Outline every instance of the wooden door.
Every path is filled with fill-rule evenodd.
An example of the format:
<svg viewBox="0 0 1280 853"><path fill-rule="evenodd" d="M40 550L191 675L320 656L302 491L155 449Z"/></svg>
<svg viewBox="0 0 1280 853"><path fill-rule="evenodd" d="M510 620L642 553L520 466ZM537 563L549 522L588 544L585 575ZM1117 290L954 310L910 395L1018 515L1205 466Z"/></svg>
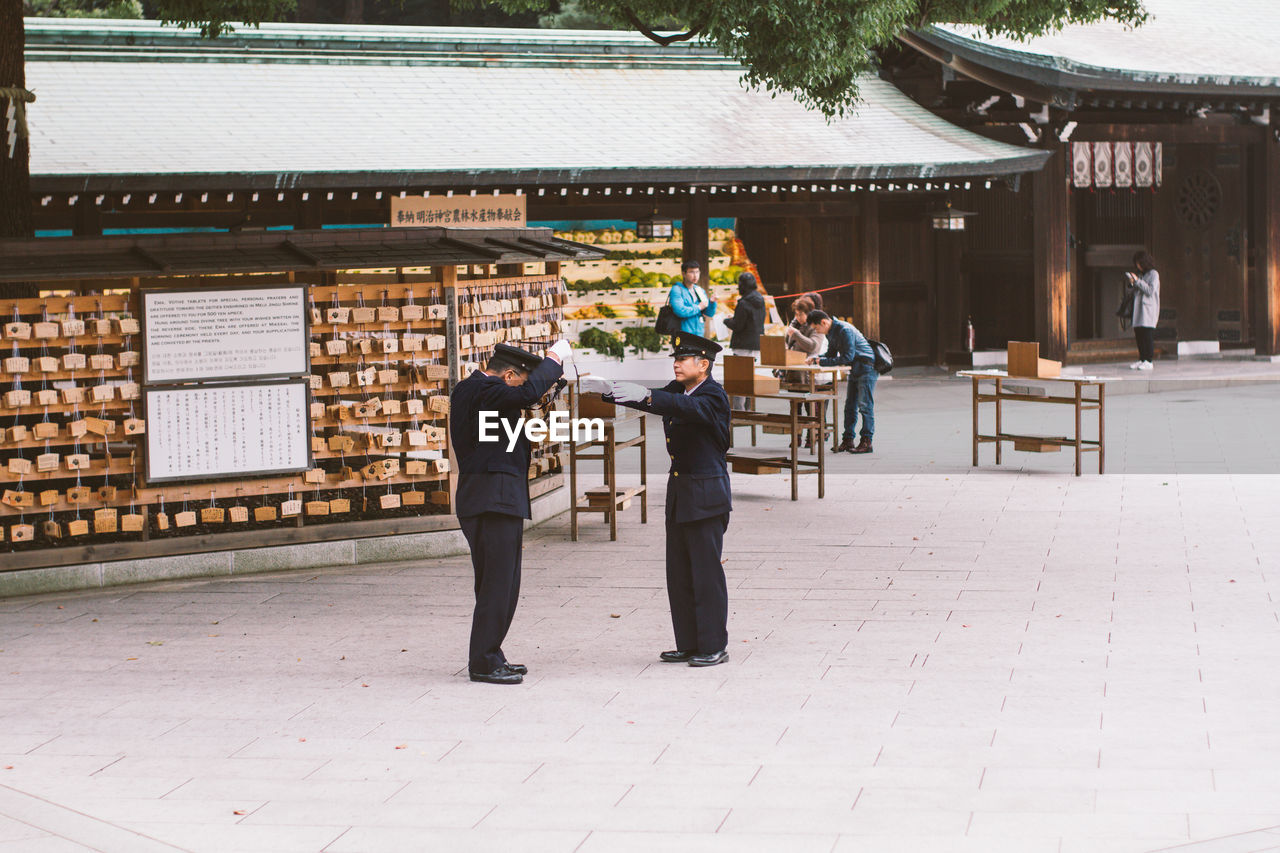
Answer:
<svg viewBox="0 0 1280 853"><path fill-rule="evenodd" d="M1162 322L1158 337L1173 337L1182 340L1217 340L1228 346L1241 341L1248 321L1245 315L1246 273L1243 256L1244 224L1243 150L1239 145L1180 144L1164 146L1164 183L1156 201L1156 228L1153 251L1162 283Z"/></svg>
<svg viewBox="0 0 1280 853"><path fill-rule="evenodd" d="M891 347L897 362L905 364L931 364L937 362L935 278L935 247L929 221L921 212L912 207L897 211L882 203L880 225L880 309L881 339Z"/></svg>

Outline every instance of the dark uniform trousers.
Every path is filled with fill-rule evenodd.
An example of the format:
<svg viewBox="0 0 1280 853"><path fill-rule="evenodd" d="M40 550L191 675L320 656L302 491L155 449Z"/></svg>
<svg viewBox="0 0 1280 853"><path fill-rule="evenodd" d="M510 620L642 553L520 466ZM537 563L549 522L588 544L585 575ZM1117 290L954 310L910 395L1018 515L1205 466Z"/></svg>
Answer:
<svg viewBox="0 0 1280 853"><path fill-rule="evenodd" d="M459 522L470 549L475 578L476 605L474 609L469 651L469 669L474 672L491 672L507 662L501 646L508 632L517 608L521 578L522 541L524 518L494 512L487 512L477 515L459 517Z"/></svg>
<svg viewBox="0 0 1280 853"><path fill-rule="evenodd" d="M666 523L666 574L668 595L677 649L708 654L724 649L727 644L727 621L728 601L726 581L721 559L723 537L729 522L729 513L682 524L668 517Z"/></svg>

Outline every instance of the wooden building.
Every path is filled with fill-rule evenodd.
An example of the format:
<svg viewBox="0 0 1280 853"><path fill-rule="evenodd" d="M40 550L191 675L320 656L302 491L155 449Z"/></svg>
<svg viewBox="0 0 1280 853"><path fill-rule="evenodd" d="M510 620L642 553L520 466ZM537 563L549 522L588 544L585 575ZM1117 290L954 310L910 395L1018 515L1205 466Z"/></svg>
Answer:
<svg viewBox="0 0 1280 853"><path fill-rule="evenodd" d="M1050 155L1046 167L1013 191L967 198L957 203L976 213L957 253L968 284L965 312L972 314L980 345L997 346L1009 338L1037 338L1051 357L1079 361L1119 359L1134 351L1131 334L1121 329L1115 313L1133 253L1145 247L1155 256L1162 281L1162 309L1156 344L1164 352L1254 347L1259 354L1280 354L1280 65L1274 45L1280 30L1280 5L1268 0L1237 0L1213 9L1193 0L1147 0L1151 21L1133 31L1116 24L1081 25L1026 42L987 37L973 27L937 27L907 35L904 49L887 60L883 75L938 116L992 138L1033 147Z"/></svg>
<svg viewBox="0 0 1280 853"><path fill-rule="evenodd" d="M706 48L685 44L661 48L633 33L266 25L210 41L153 21L27 20L28 84L41 98L30 112L33 194L40 232L85 235L168 229L338 228L389 224L391 198L408 194L521 194L531 223L664 217L683 222L685 256L707 260L707 221L732 217L771 293L786 293L857 283L831 293L832 307L892 344L903 361L931 361L958 344L967 300L956 233L933 230L929 216L952 194L958 207L1004 193L1051 155L970 132L930 112L882 79L863 80L864 102L853 117L830 122L790 98L742 88L740 67Z"/></svg>

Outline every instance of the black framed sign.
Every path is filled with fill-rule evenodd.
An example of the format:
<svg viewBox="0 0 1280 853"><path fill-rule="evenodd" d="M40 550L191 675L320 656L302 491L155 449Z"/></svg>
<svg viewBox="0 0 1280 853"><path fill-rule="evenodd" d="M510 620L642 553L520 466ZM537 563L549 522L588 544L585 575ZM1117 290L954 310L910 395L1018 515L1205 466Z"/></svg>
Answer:
<svg viewBox="0 0 1280 853"><path fill-rule="evenodd" d="M143 326L143 384L297 376L309 373L306 287L301 285L266 286L248 285L192 289L145 289L141 291Z"/></svg>
<svg viewBox="0 0 1280 853"><path fill-rule="evenodd" d="M156 483L297 473L311 468L309 416L309 380L303 378L272 382L264 382L152 387L144 389L147 422L145 462L147 483Z"/></svg>

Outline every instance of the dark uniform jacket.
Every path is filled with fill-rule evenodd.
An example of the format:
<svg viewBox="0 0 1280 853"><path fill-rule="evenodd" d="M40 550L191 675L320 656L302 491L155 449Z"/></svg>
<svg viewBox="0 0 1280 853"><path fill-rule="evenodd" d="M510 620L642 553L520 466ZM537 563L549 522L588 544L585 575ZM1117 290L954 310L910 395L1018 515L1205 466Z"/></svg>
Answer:
<svg viewBox="0 0 1280 853"><path fill-rule="evenodd" d="M708 377L692 395L685 396L684 385L674 380L663 388L651 391L650 404L628 403L623 405L662 416L668 451L671 459L666 501L667 518L683 524L729 513L732 509L730 482L725 456L730 444L730 408L726 393L719 383Z"/></svg>
<svg viewBox="0 0 1280 853"><path fill-rule="evenodd" d="M498 441L479 442L481 411L497 411L501 420L514 429L522 416L522 410L540 399L562 374L561 364L545 357L522 386L509 386L500 378L476 371L457 385L451 394L450 435L459 470L455 515L469 516L492 512L527 518L531 515L527 476L531 453L530 445L522 430L513 449L507 453L509 439L505 428L495 422L488 434L498 433Z"/></svg>

